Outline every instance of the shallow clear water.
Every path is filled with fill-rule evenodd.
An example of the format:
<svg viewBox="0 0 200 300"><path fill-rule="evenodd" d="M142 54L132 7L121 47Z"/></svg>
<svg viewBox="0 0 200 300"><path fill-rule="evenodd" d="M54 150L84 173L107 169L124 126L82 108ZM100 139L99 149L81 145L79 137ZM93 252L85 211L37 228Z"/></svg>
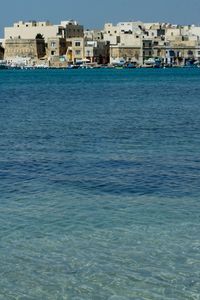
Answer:
<svg viewBox="0 0 200 300"><path fill-rule="evenodd" d="M200 82L200 69L162 70L68 70L0 71L0 273L0 300L60 299L87 300L167 300L196 300L200 299Z"/></svg>

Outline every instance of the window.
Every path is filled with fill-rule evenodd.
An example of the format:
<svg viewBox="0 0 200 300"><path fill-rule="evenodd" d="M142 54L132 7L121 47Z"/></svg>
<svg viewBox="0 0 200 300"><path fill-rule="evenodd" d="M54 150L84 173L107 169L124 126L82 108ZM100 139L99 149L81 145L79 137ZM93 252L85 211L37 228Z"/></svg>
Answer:
<svg viewBox="0 0 200 300"><path fill-rule="evenodd" d="M52 43L51 41L51 47L54 48L55 48L56 44L57 43L53 41Z"/></svg>
<svg viewBox="0 0 200 300"><path fill-rule="evenodd" d="M81 53L81 51L80 50L76 50L75 53L76 55L80 55Z"/></svg>
<svg viewBox="0 0 200 300"><path fill-rule="evenodd" d="M52 56L55 55L55 51L51 51L51 54Z"/></svg>
<svg viewBox="0 0 200 300"><path fill-rule="evenodd" d="M200 55L200 51L198 51L198 55Z"/></svg>
<svg viewBox="0 0 200 300"><path fill-rule="evenodd" d="M75 46L78 47L82 46L81 45L81 43L79 42L75 42Z"/></svg>

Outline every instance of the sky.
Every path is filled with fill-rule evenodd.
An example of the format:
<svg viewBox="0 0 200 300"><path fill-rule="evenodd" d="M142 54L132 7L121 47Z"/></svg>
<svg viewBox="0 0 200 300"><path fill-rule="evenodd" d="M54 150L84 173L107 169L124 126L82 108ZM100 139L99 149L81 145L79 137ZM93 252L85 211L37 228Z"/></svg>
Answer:
<svg viewBox="0 0 200 300"><path fill-rule="evenodd" d="M71 19L76 20L86 28L84 29L90 29L94 28L99 29L103 28L104 23L109 22L117 23L127 21L137 21L152 22L156 21L167 22L186 25L189 24L200 24L200 0L97 0L36 0L2 0L0 11L0 37L3 37L3 27L10 26L16 21L22 20L26 21L33 20L39 20L43 21L48 20L55 24L59 24L61 20L67 20Z"/></svg>

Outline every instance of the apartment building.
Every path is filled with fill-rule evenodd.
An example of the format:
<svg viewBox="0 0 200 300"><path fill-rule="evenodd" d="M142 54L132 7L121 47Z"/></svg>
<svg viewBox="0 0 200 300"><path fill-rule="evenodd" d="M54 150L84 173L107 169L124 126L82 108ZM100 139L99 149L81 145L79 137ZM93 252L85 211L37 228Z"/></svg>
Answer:
<svg viewBox="0 0 200 300"><path fill-rule="evenodd" d="M104 32L101 30L85 30L84 32L84 36L86 41L103 41L104 39Z"/></svg>
<svg viewBox="0 0 200 300"><path fill-rule="evenodd" d="M142 41L143 31L143 27L141 22L121 22L116 25L109 23L105 24L104 29L104 40L110 43L110 63L115 63L122 60L129 62L135 62L141 65L143 60Z"/></svg>
<svg viewBox="0 0 200 300"><path fill-rule="evenodd" d="M52 57L61 56L66 55L67 49L67 44L66 39L57 37L53 37L55 38L48 38L47 45L47 56L51 58Z"/></svg>
<svg viewBox="0 0 200 300"><path fill-rule="evenodd" d="M85 57L88 62L93 63L101 64L105 64L109 63L109 43L106 42L101 40L94 40L92 41L85 41Z"/></svg>
<svg viewBox="0 0 200 300"><path fill-rule="evenodd" d="M81 39L81 37L79 38L70 38L66 39L67 42L69 46L68 45L67 54L67 59L69 63L81 63L85 57L85 41L83 37Z"/></svg>

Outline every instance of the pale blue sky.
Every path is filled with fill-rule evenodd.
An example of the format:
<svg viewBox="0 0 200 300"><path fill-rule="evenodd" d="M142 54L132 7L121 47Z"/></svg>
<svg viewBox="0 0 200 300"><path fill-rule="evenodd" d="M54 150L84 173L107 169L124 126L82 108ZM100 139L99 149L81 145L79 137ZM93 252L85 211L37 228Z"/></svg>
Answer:
<svg viewBox="0 0 200 300"><path fill-rule="evenodd" d="M54 23L58 23L62 20L74 19L85 26L85 28L102 28L105 22L112 22L116 23L122 21L138 20L145 21L167 21L180 24L200 24L200 0L98 0L100 1L92 0L21 0L2 0L0 7L0 37L3 37L3 27L12 25L13 21L24 20L49 20Z"/></svg>

